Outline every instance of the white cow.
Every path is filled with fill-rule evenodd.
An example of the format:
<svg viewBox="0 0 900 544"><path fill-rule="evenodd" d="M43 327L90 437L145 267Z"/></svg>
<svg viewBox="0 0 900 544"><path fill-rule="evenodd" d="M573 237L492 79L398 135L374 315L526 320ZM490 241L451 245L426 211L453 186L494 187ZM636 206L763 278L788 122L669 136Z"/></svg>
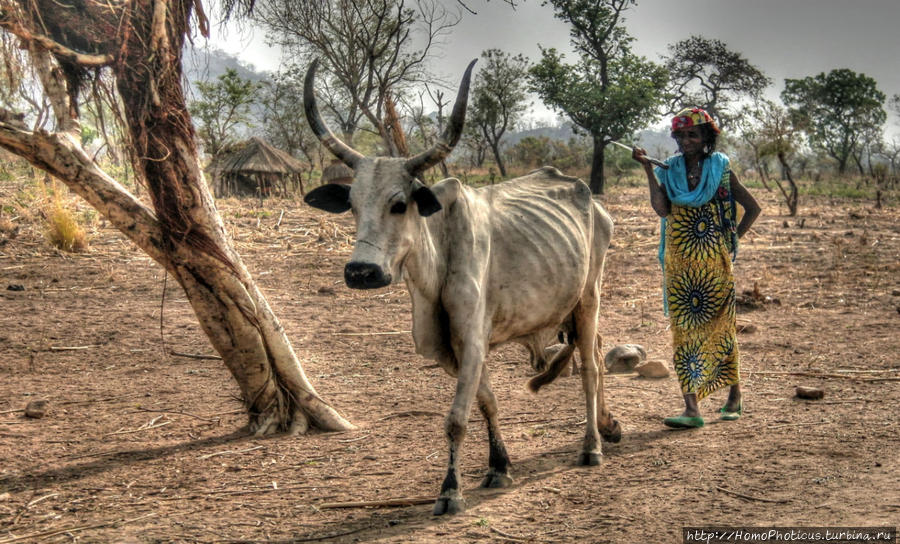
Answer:
<svg viewBox="0 0 900 544"><path fill-rule="evenodd" d="M493 347L510 341L526 344L532 351L562 330L574 345L559 350L546 371L529 381L533 391L554 379L568 362L575 346L582 356L581 375L586 400L587 424L579 465L598 465L602 457L600 436L618 442L622 429L606 409L598 361L597 328L601 275L614 224L583 182L561 174L554 168L543 168L523 177L480 189L463 186L456 178L445 179L428 189L417 176L444 158L457 142L462 130L473 62L466 70L446 132L436 146L414 158L365 157L336 138L320 119L313 91L316 62L307 71L304 98L306 115L313 130L328 149L356 171L353 185L325 185L307 194L306 203L335 214L352 209L357 227L357 240L350 260L345 267L345 281L350 288L377 289L404 277L413 302L413 335L417 353L437 361L457 382L456 394L445 427L449 448L449 466L433 514L456 513L464 508L458 462L472 404L475 398L487 422L489 438L489 470L481 486L502 488L510 484L509 460L499 429L496 403L484 358Z"/></svg>

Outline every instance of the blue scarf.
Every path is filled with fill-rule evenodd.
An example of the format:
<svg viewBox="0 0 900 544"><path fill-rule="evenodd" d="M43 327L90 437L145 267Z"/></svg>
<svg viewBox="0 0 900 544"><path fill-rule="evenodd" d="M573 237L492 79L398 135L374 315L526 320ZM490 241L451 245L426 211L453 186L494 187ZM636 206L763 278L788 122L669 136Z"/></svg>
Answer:
<svg viewBox="0 0 900 544"><path fill-rule="evenodd" d="M670 169L655 168L655 173L658 181L665 190L670 201L681 206L700 207L708 203L716 194L721 182L723 174L729 169L729 159L724 153L716 152L703 160L702 167L702 177L697 186L693 190L689 190L685 161L683 155L677 155L670 157L665 161ZM658 256L661 267L664 269L666 219L664 216L661 220L661 232ZM663 283L664 313L668 316L668 300Z"/></svg>

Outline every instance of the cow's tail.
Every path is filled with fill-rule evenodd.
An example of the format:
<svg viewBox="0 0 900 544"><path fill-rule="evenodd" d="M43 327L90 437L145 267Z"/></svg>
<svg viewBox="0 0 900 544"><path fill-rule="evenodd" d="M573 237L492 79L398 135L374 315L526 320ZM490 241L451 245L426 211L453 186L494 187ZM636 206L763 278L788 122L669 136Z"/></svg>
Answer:
<svg viewBox="0 0 900 544"><path fill-rule="evenodd" d="M570 363L574 353L575 348L574 344L567 344L560 349L549 363L545 371L529 380L528 387L534 393L538 392L540 388L554 381Z"/></svg>

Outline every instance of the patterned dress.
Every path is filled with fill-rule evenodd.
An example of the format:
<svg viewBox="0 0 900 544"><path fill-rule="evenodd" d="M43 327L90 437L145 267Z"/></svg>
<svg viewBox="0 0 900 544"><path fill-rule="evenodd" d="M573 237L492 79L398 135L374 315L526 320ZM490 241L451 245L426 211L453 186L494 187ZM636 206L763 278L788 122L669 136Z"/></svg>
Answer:
<svg viewBox="0 0 900 544"><path fill-rule="evenodd" d="M674 366L684 394L695 393L698 401L719 389L739 383L739 356L736 340L735 315L735 289L732 267L732 255L736 241L734 234L735 209L730 189L730 171L725 170L716 197L700 207L682 206L672 203L671 212L666 218L664 268L664 284L673 335L673 352Z"/></svg>

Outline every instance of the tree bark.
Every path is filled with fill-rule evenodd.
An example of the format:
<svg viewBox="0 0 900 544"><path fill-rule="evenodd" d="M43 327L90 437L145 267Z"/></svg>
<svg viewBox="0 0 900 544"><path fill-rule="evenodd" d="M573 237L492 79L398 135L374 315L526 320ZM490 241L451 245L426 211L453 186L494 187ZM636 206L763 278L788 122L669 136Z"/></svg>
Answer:
<svg viewBox="0 0 900 544"><path fill-rule="evenodd" d="M606 144L601 137L593 137L593 149L592 164L590 176L590 181L589 185L592 193L597 195L604 194L605 184L604 168L605 160L604 155Z"/></svg>
<svg viewBox="0 0 900 544"><path fill-rule="evenodd" d="M146 182L155 210L148 209L92 162L77 141L68 123L58 123L66 132L50 133L28 131L11 113L0 110L0 145L63 181L171 274L181 285L214 349L219 353L239 385L249 416L249 429L258 436L280 431L304 432L311 426L324 430L349 430L354 427L320 398L306 376L283 329L230 242L203 177L190 118L181 87L181 53L192 6L191 0L167 2L161 0L134 0L122 11L122 41L112 68L122 100L131 139L136 148L134 170ZM42 20L77 35L84 28L67 28L67 7L41 12ZM61 103L57 115L67 107ZM78 111L70 104L67 111Z"/></svg>

